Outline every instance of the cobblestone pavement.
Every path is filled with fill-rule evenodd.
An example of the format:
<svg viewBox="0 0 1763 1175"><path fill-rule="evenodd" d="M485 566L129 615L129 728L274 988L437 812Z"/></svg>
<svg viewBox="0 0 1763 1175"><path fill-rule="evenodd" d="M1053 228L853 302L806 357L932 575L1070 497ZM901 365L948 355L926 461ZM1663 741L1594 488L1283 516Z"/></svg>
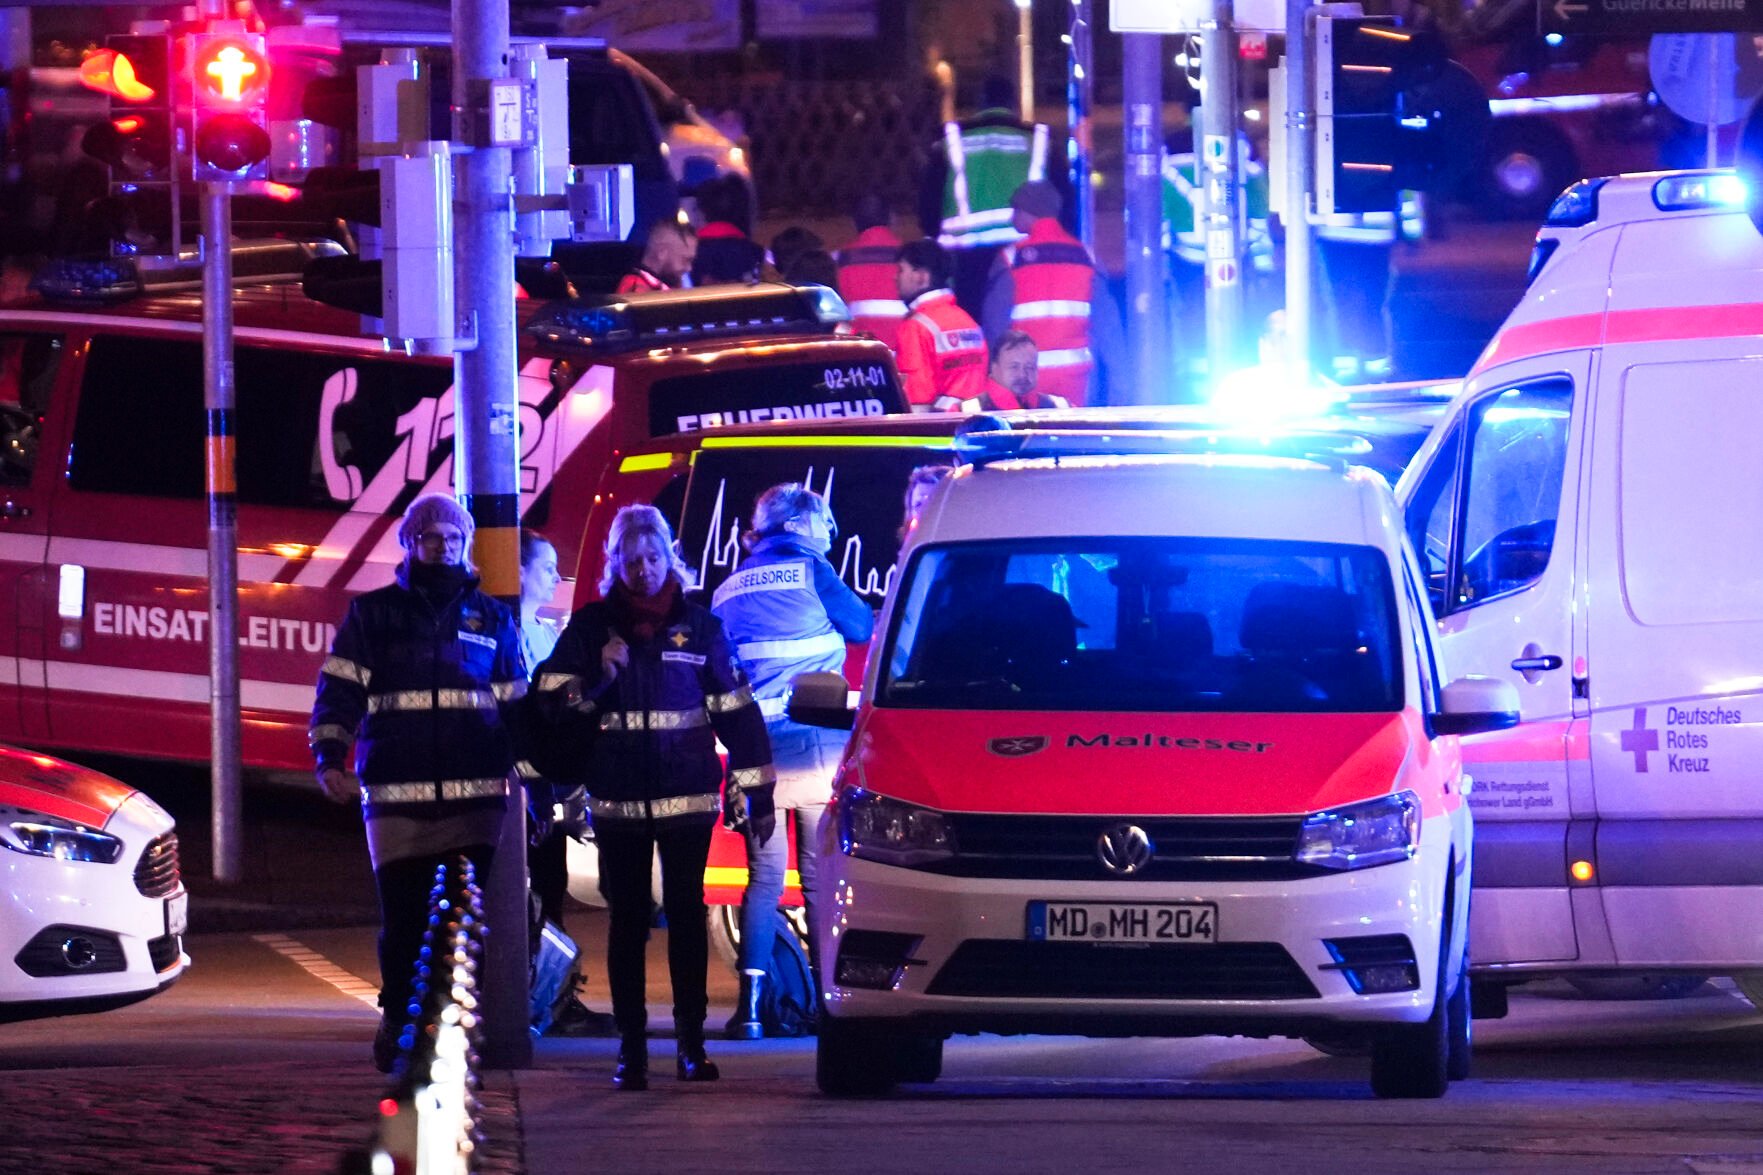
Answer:
<svg viewBox="0 0 1763 1175"><path fill-rule="evenodd" d="M291 1066L285 1062L220 1066L199 1070L165 1067L11 1071L1 1098L6 1126L0 1137L0 1175L46 1172L73 1175L335 1175L346 1152L366 1145L372 1137L373 1107L386 1088L385 1079L360 1064ZM488 1175L524 1175L516 1093L504 1074L492 1074L478 1097L486 1146L477 1170Z"/></svg>

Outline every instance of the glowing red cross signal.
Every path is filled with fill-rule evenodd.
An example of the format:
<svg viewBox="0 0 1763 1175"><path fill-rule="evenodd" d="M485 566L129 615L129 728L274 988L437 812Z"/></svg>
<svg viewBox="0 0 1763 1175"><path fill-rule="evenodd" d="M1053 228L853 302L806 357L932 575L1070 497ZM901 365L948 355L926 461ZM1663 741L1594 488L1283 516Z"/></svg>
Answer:
<svg viewBox="0 0 1763 1175"><path fill-rule="evenodd" d="M196 78L207 95L224 103L241 103L249 100L264 88L267 82L268 68L261 55L244 44L228 41L209 42L197 64Z"/></svg>

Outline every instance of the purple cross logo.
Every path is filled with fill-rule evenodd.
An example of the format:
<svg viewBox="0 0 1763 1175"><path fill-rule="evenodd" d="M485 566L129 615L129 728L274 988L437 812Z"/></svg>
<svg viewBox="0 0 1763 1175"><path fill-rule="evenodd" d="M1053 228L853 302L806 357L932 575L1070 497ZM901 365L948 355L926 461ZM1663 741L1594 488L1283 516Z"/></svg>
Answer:
<svg viewBox="0 0 1763 1175"><path fill-rule="evenodd" d="M1659 750L1659 735L1657 730L1646 728L1646 708L1635 708L1632 728L1620 732L1621 751L1635 755L1635 769L1637 773L1648 773L1649 769L1647 757L1648 752Z"/></svg>

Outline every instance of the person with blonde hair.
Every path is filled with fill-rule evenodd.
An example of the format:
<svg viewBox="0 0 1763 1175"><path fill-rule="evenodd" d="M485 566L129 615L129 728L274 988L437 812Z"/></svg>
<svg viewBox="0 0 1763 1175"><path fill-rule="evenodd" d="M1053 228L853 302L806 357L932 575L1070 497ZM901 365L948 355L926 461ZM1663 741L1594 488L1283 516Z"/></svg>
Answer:
<svg viewBox="0 0 1763 1175"><path fill-rule="evenodd" d="M771 787L775 777L763 718L716 615L685 598L687 576L665 517L651 505L630 505L616 513L606 543L601 598L578 608L534 678L533 715L583 765L610 919L607 968L620 1043L613 1084L626 1092L647 1089L648 1070L645 955L651 916L651 858L659 851L677 1049L676 1074L681 1081L714 1081L720 1073L703 1048L708 958L704 873L718 811L749 826L761 845L771 838L775 825ZM728 750L726 778L716 750L718 739Z"/></svg>
<svg viewBox="0 0 1763 1175"><path fill-rule="evenodd" d="M830 797L832 774L848 735L795 723L783 711L793 676L810 671L843 671L847 644L867 642L873 631L873 614L862 598L839 577L827 558L836 528L826 498L800 483L785 483L766 490L755 503L752 528L743 539L749 555L715 591L713 609L724 624L765 718L778 775L775 804L786 820L794 814L798 872L811 926L817 894L818 828ZM765 1034L760 1012L769 978L778 905L783 893L788 853L784 836L764 842L749 833L747 847L749 874L741 910L740 986L736 1012L724 1029L731 1039L759 1039ZM818 952L811 940L810 957L817 975Z"/></svg>
<svg viewBox="0 0 1763 1175"><path fill-rule="evenodd" d="M414 974L428 917L428 897L438 866L462 853L473 862L480 883L485 882L504 817L515 759L509 709L527 690L516 619L503 604L481 592L469 557L474 528L470 515L450 496L428 493L411 502L396 532L406 555L393 583L353 600L320 671L309 734L319 782L326 796L337 803L361 802L381 909L379 948L381 1022L372 1047L376 1068L391 1073L408 1033Z"/></svg>

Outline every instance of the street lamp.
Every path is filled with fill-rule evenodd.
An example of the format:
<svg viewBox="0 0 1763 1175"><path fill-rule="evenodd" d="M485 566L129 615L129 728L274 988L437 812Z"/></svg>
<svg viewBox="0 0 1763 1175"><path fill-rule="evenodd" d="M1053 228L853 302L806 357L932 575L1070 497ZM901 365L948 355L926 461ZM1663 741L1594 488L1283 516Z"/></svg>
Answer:
<svg viewBox="0 0 1763 1175"><path fill-rule="evenodd" d="M1018 17L1017 45L1020 94L1019 99L1021 117L1024 122L1035 122L1035 107L1033 77L1033 41L1032 0L1014 0Z"/></svg>

